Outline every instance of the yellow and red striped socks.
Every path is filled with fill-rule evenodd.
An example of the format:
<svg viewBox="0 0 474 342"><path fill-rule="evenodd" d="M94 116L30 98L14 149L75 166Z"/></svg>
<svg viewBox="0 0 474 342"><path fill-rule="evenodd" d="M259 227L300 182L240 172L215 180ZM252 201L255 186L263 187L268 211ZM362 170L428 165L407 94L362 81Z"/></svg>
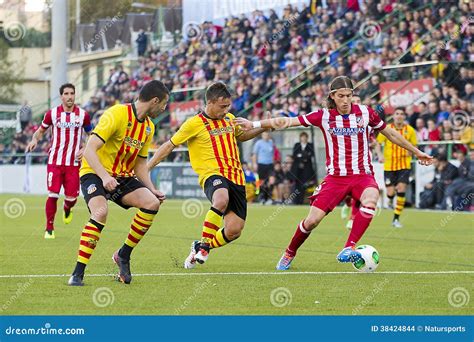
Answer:
<svg viewBox="0 0 474 342"><path fill-rule="evenodd" d="M223 218L223 213L212 206L207 213L203 225L202 232L202 236L201 243L211 245L222 224ZM222 241L223 237L221 240Z"/></svg>
<svg viewBox="0 0 474 342"><path fill-rule="evenodd" d="M219 230L216 233L210 244L210 247L214 249L214 248L218 248L223 246L231 242L226 236L224 231L225 227L224 227Z"/></svg>
<svg viewBox="0 0 474 342"><path fill-rule="evenodd" d="M132 221L129 233L122 247L118 253L121 258L128 259L130 258L130 255L133 249L140 241L146 233L152 224L155 216L159 212L154 210L142 209L138 209Z"/></svg>
<svg viewBox="0 0 474 342"><path fill-rule="evenodd" d="M397 219L399 219L399 217L404 208L406 199L405 197L405 193L399 192L401 193L397 193L396 201L396 205L394 211L394 220Z"/></svg>
<svg viewBox="0 0 474 342"><path fill-rule="evenodd" d="M85 226L82 231L79 248L77 262L73 275L78 275L83 276L85 268L89 261L100 238L101 232L104 228L104 224L96 221L91 218Z"/></svg>

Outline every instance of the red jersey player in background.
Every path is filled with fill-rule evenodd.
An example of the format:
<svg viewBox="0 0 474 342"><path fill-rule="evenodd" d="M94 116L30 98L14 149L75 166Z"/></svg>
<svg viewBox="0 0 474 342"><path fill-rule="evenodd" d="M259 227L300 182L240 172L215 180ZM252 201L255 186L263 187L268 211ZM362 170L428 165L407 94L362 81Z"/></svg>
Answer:
<svg viewBox="0 0 474 342"><path fill-rule="evenodd" d="M89 114L75 104L75 88L73 84L68 83L61 86L59 90L62 104L47 111L41 124L26 149L27 153L33 151L48 129L52 127L52 143L49 153L47 165L47 180L48 196L45 207L46 215L46 230L44 236L47 239L54 239L54 221L57 209L57 203L61 187L63 187L65 195L63 221L66 225L72 221L72 209L76 202L79 194L79 171L83 150L81 147L82 141L82 129L88 134L92 129Z"/></svg>
<svg viewBox="0 0 474 342"><path fill-rule="evenodd" d="M353 84L349 77L339 76L331 81L327 108L293 118L277 118L253 122L238 117L235 121L245 130L253 128L284 128L294 126L318 126L322 131L326 146L326 163L327 175L311 197L311 208L307 217L299 223L295 233L289 245L277 265L277 270L288 270L294 258L298 249L308 237L313 229L348 195L361 202L360 208L354 219L353 226L346 243L344 247L337 257L339 262L357 262L362 256L354 247L365 232L374 215L379 196L379 189L375 180L369 150L369 141L370 128L379 131L389 140L414 154L422 165L428 165L432 163L432 157L420 151L404 138L395 130L387 126L373 109L364 105L352 104Z"/></svg>

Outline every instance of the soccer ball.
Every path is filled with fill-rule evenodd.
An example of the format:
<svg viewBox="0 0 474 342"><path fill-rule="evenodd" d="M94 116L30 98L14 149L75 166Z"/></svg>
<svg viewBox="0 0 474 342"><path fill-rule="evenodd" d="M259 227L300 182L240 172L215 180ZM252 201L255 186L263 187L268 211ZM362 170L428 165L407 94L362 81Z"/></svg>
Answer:
<svg viewBox="0 0 474 342"><path fill-rule="evenodd" d="M375 248L369 245L361 245L355 249L361 253L362 257L359 261L353 263L354 268L361 272L369 273L375 271L379 264L379 254Z"/></svg>

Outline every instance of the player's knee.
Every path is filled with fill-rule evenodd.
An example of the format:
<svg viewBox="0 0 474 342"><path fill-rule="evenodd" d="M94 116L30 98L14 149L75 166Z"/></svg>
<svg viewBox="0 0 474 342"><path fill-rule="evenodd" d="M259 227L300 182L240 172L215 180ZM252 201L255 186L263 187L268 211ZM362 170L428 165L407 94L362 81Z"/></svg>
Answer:
<svg viewBox="0 0 474 342"><path fill-rule="evenodd" d="M241 231L236 231L234 232L229 232L226 237L229 239L227 240L233 241L240 237L241 235Z"/></svg>
<svg viewBox="0 0 474 342"><path fill-rule="evenodd" d="M305 219L304 224L305 229L309 231L315 228L321 221L324 217L325 216L317 215L310 215Z"/></svg>
<svg viewBox="0 0 474 342"><path fill-rule="evenodd" d="M90 210L91 212L91 218L94 219L94 220L105 224L107 217L108 213L108 209L105 205L104 207L95 208Z"/></svg>
<svg viewBox="0 0 474 342"><path fill-rule="evenodd" d="M225 231L226 238L231 241L235 240L241 236L244 227L242 224L240 227L240 225L237 227L233 227L233 229L226 228Z"/></svg>
<svg viewBox="0 0 474 342"><path fill-rule="evenodd" d="M226 197L217 197L219 198L214 198L212 204L213 207L223 213L224 213L227 208L228 202L228 198Z"/></svg>
<svg viewBox="0 0 474 342"><path fill-rule="evenodd" d="M151 197L145 201L145 203L140 207L148 210L157 211L158 211L160 206L160 201L156 198Z"/></svg>
<svg viewBox="0 0 474 342"><path fill-rule="evenodd" d="M367 198L361 201L362 206L366 207L370 207L375 208L377 206L378 198L379 197L369 197L371 198Z"/></svg>

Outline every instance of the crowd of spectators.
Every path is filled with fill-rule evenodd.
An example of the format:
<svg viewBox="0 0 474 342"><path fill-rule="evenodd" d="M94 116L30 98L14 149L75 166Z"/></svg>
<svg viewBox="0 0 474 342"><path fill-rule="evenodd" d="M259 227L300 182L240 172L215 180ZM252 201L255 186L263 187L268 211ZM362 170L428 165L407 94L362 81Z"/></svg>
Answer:
<svg viewBox="0 0 474 342"><path fill-rule="evenodd" d="M137 67L127 71L119 65L109 71L108 80L83 107L90 113L95 124L105 109L116 103L133 101L142 85L153 78L163 80L170 90L174 90L173 101L182 101L193 98L202 98L202 93L178 90L193 87L204 87L216 80L225 81L234 92L232 112L258 118L267 111L276 116L296 116L310 112L324 105L330 79L339 75L347 75L357 82L366 79L357 90L363 103L378 107L382 99L379 90L380 82L417 79L431 77L435 79L436 85L429 95L429 101L406 107L408 123L417 129L418 142L448 140L463 141L454 146L454 151L466 152L472 147L474 125L469 121L474 111L474 25L471 21L474 10L474 3L460 0L417 0L405 2L390 0L341 1L327 0L325 8L319 6L313 14L309 6L301 9L288 5L280 15L272 10L265 12L257 10L250 14L230 17L221 26L205 21L172 49L164 51L150 47L145 52L141 48ZM8 152L21 152L35 127L29 124L14 140ZM438 60L437 64L421 67L381 71L381 67L392 64L429 61ZM155 146L169 138L177 127L169 127L156 137ZM438 153L436 145L429 145L424 148L428 152ZM261 95L273 92L265 101L260 101ZM171 158L179 160L183 157L178 152ZM311 65L316 65L307 72L302 72ZM39 148L48 149L46 143Z"/></svg>

